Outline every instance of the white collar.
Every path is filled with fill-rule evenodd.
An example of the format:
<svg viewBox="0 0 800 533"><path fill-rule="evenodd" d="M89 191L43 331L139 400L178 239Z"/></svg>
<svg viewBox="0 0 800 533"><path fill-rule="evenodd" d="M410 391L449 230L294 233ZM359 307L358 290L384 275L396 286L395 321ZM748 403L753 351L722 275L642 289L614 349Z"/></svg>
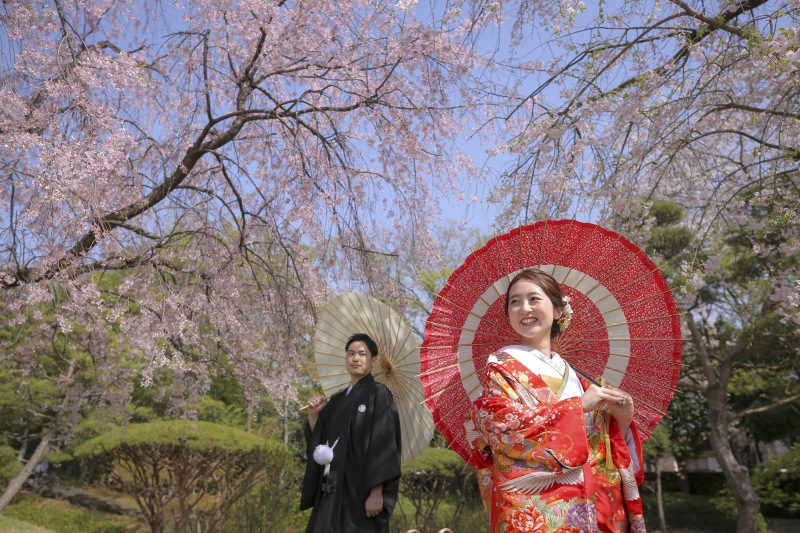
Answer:
<svg viewBox="0 0 800 533"><path fill-rule="evenodd" d="M507 353L530 368L529 361L534 358L546 364L555 370L560 375L564 374L567 363L559 354L553 351L551 352L552 356L549 357L536 349L521 345L514 345L503 348L502 351Z"/></svg>

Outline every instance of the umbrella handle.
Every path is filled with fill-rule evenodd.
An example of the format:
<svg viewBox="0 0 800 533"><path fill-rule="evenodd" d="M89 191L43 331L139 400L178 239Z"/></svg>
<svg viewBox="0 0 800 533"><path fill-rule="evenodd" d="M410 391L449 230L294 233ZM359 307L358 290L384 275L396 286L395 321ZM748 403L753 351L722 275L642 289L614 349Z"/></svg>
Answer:
<svg viewBox="0 0 800 533"><path fill-rule="evenodd" d="M309 405L307 403L299 408L299 411L304 411L308 409L309 407ZM330 398L326 397L324 397L322 398L326 401Z"/></svg>

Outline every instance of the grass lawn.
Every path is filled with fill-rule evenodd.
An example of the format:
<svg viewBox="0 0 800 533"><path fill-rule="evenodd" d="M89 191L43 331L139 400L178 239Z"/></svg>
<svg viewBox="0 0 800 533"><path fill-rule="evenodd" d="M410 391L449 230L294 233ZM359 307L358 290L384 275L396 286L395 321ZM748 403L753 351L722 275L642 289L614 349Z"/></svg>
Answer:
<svg viewBox="0 0 800 533"><path fill-rule="evenodd" d="M129 517L124 517L89 511L74 507L67 502L40 498L22 493L5 510L1 518L9 520L23 529L11 529L16 526L7 526L0 521L0 530L4 533L11 531L28 532L85 533L122 533L130 530L133 520Z"/></svg>
<svg viewBox="0 0 800 533"><path fill-rule="evenodd" d="M0 531L7 533L54 533L53 530L48 529L8 517L4 515L0 515Z"/></svg>

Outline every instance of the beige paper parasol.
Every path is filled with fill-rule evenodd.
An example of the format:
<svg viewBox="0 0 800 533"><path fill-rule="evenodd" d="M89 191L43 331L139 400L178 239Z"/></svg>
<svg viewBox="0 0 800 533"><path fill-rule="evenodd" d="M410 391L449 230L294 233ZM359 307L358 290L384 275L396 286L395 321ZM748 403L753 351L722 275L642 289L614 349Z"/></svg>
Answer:
<svg viewBox="0 0 800 533"><path fill-rule="evenodd" d="M314 355L320 384L327 397L347 387L351 379L345 367L345 343L353 333L366 333L374 339L379 349L378 360L372 372L374 379L388 387L393 395L399 413L402 433L402 460L407 461L417 457L429 444L433 434L433 418L424 404L424 391L418 375L420 371L419 344L410 327L401 316L384 304L369 295L358 293L344 293L327 304L320 314L314 337Z"/></svg>

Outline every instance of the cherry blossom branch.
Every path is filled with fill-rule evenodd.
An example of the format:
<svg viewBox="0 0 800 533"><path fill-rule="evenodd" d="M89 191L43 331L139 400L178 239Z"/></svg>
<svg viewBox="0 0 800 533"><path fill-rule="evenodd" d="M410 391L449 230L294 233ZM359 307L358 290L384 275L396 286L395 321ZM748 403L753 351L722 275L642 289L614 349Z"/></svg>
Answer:
<svg viewBox="0 0 800 533"><path fill-rule="evenodd" d="M742 38L744 37L744 33L738 28L731 26L727 23L746 11L751 11L768 0L742 1L737 3L735 10L727 10L722 14L716 17L710 17L694 9L685 2L681 0L671 0L669 1L681 7L687 15L701 22L710 28L717 30L723 30ZM701 29L696 32L698 38L704 37L708 31Z"/></svg>

